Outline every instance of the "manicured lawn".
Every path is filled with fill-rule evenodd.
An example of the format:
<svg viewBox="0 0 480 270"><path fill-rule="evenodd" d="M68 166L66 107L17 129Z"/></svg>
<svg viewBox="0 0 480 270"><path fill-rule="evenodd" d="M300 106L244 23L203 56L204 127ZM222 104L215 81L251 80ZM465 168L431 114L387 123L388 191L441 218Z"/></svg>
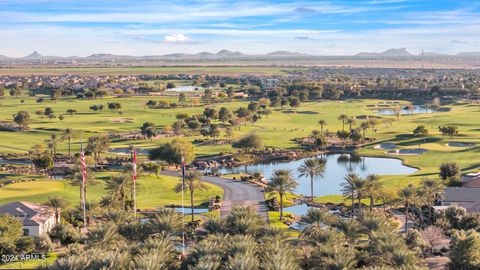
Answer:
<svg viewBox="0 0 480 270"><path fill-rule="evenodd" d="M382 176L385 187L393 192L410 183L418 183L423 176L436 176L441 163L448 161L457 161L465 173L480 170L480 129L477 124L480 114L477 106L460 103L446 105L451 111L428 114L404 115L397 121L395 116L380 116L372 105L380 105L381 100L350 100L348 101L324 101L303 103L295 112L289 109L274 109L272 116L264 117L253 125L248 124L235 131L234 138L238 138L253 131L259 135L266 147L287 148L300 147L294 142L295 138L308 136L315 129L320 130L319 119L327 122L325 129L334 132L342 128L341 122L337 119L340 114L351 116L367 115L379 116L383 119L389 118L393 120L391 127L381 124L367 131L367 136L375 139L375 143L358 150L358 154L374 156L385 156L402 159L406 165L421 169L414 174L405 176ZM34 98L27 97L17 98L8 97L0 101L1 115L0 120L11 120L11 115L21 110L28 110L32 119L30 126L32 130L20 132L10 132L0 131L0 152L26 152L35 144L43 143L53 133L59 135L62 129L69 127L77 131L77 139L74 140L73 151L79 152L79 139L82 135L85 140L90 136L106 132L139 130L143 122L151 121L161 128L176 121L175 115L180 112L189 114L202 113L203 107L193 107L169 109L152 109L144 108L145 101L150 99L177 102L177 97L132 97L118 98L112 97L92 100L62 99L55 103L47 99L44 103L37 104ZM400 149L423 147L429 152L415 156L386 154L386 150L375 149L374 146L382 142L396 143ZM70 108L75 109L80 113L71 117L66 115L64 121L43 119L36 116L35 111L50 106L57 115ZM197 156L237 151L229 145L204 145L196 144ZM94 104L106 104L113 101L121 102L123 114L113 113L107 109L100 113L93 113L88 107ZM170 139L114 142L111 147L125 147L132 143L141 148L152 148ZM458 125L460 135L452 139L442 137L438 131L438 125ZM233 101L214 105L218 109L223 106L232 110L248 105L248 101ZM431 132L427 137L419 138L412 136L412 130L419 125L423 125ZM472 148L449 147L445 145L450 141L476 143ZM338 195L320 198L319 200L339 202L344 201ZM165 195L158 198L152 198L155 204L168 203L170 198ZM65 153L67 148L66 142L59 145L59 151ZM203 138L200 136L182 137L189 141ZM357 125L364 120L357 120ZM225 134L222 129L221 138ZM19 102L24 98L24 103ZM401 103L407 104L406 100Z"/></svg>
<svg viewBox="0 0 480 270"><path fill-rule="evenodd" d="M62 196L76 206L79 201L79 186L72 186L65 181L61 180L43 180L41 181L25 182L10 184L0 189L0 204L16 201L28 201L32 202L43 203L48 200L48 197L57 196ZM149 209L172 204L181 205L181 194L173 192L173 188L181 181L176 177L162 175L158 180L156 176L143 176L138 180L137 193L137 206L142 209ZM223 189L208 183L209 189L205 191L197 192L194 197L196 206L208 202L210 198L217 195L223 196ZM93 186L88 186L87 196L88 200L98 201L102 196L106 195L105 185L104 180L100 179L98 184ZM187 194L184 202L189 203L189 195Z"/></svg>

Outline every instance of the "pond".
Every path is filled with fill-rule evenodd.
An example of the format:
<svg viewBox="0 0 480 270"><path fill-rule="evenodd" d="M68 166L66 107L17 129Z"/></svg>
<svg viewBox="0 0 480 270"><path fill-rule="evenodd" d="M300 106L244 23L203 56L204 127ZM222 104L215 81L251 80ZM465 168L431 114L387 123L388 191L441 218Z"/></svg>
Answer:
<svg viewBox="0 0 480 270"><path fill-rule="evenodd" d="M208 208L194 208L194 214L208 213L207 212L209 211ZM184 214L187 215L191 214L191 208L189 207L185 207L184 210ZM174 207L173 210L174 208L177 212L182 213L182 208L180 207Z"/></svg>
<svg viewBox="0 0 480 270"><path fill-rule="evenodd" d="M362 157L357 155L345 154L331 154L322 156L326 161L325 171L323 175L314 177L314 196L320 196L336 194L341 194L341 184L344 180L345 175L351 172L354 172L364 177L370 174L387 175L405 175L413 173L417 171L417 169L403 165L401 160L390 158ZM219 171L224 174L235 173L250 173L259 172L263 174L267 179L270 178L274 170L281 169L286 169L291 170L293 175L299 184L294 193L310 196L310 179L306 177L299 178L298 169L305 159L301 159L287 162L259 164L255 164L230 168L220 168ZM321 155L316 158L321 158Z"/></svg>
<svg viewBox="0 0 480 270"><path fill-rule="evenodd" d="M0 165L12 164L19 165L27 165L32 163L28 160L12 159L8 159L6 160L2 158L0 158Z"/></svg>
<svg viewBox="0 0 480 270"><path fill-rule="evenodd" d="M425 114L437 112L440 110L435 110L428 107L429 106L421 105L415 105L412 107L414 107L412 111L410 111L405 107L407 106L400 106L402 115L417 114ZM382 115L396 115L396 114L393 109L394 108L383 108L378 110L378 113Z"/></svg>
<svg viewBox="0 0 480 270"><path fill-rule="evenodd" d="M131 149L128 147L121 147L117 148L112 148L108 150L108 153L116 154L121 155L130 155L131 153ZM137 148L136 150L138 155L139 154L148 155L150 150L151 149L143 149Z"/></svg>
<svg viewBox="0 0 480 270"><path fill-rule="evenodd" d="M299 204L287 207L284 208L284 212L288 212L294 214L298 216L303 216L307 214L309 208L313 208L312 207L307 205L308 204L301 203L303 204ZM334 211L335 210L331 210L328 212L332 214L336 214L340 213L338 210Z"/></svg>
<svg viewBox="0 0 480 270"><path fill-rule="evenodd" d="M166 91L175 92L191 92L196 91L200 89L201 88L197 86L185 85L181 85L174 88L169 89Z"/></svg>

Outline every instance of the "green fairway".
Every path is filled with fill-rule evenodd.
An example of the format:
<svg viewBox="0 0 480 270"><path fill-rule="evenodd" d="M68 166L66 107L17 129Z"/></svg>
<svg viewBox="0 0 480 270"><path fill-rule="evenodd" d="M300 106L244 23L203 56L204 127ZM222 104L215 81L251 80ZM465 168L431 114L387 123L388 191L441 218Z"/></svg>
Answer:
<svg viewBox="0 0 480 270"><path fill-rule="evenodd" d="M0 204L16 201L25 201L43 203L47 201L49 197L58 196L62 196L76 206L79 201L79 186L72 186L65 181L57 180L41 180L43 181L22 182L7 185L0 189ZM141 209L151 209L167 205L181 205L181 193L174 193L173 188L180 182L179 178L170 176L160 176L160 177L144 175L137 181L137 207ZM210 198L218 195L223 196L223 190L216 186L206 183L209 188L208 190L196 193L194 197L196 206L208 202ZM87 198L98 202L101 197L106 195L105 185L104 180L100 179L97 185L88 187ZM189 202L189 196L187 193L185 201Z"/></svg>
<svg viewBox="0 0 480 270"><path fill-rule="evenodd" d="M478 158L480 151L480 130L477 125L480 114L477 106L461 103L448 104L449 111L427 114L403 115L398 122L396 117L379 115L373 105L379 105L382 100L350 100L346 101L319 101L302 103L296 111L277 108L268 117L264 116L254 124L241 125L239 130L234 130L234 139L254 131L261 137L265 147L288 148L300 147L293 139L307 136L315 129L320 130L319 120L325 120L327 124L324 129L334 132L342 129L342 123L337 119L340 114L351 116L371 115L381 117L380 121L389 118L393 121L391 125L379 124L374 128L367 131L367 137L374 138L375 142L357 151L360 155L385 156L402 159L406 165L421 169L414 174L406 176L383 176L386 188L395 191L400 187L417 182L424 176L436 175L441 163L447 161L457 161L464 172L475 171L480 168ZM10 97L0 100L2 112L0 120L11 120L11 115L21 110L27 110L31 116L30 130L14 132L0 131L0 152L25 153L34 145L42 143L53 133L59 135L64 128L73 128L77 135L73 142L73 151L78 153L80 136L84 139L97 134L118 131L138 131L143 122L151 121L161 128L176 121L175 115L179 113L200 114L205 110L202 106L166 109L145 109L144 102L150 99L177 102L177 97L136 97L110 97L99 99L76 99L72 98L62 99L56 103L49 100L39 104L31 97L14 98ZM384 151L373 147L382 142L393 142L401 149L424 147L429 152L419 155L396 155L388 154ZM229 145L208 145L196 144L197 156L208 155L236 151ZM35 110L42 110L46 107L51 107L57 115L64 112L69 108L77 110L78 114L71 116L65 115L65 120L41 118L35 115ZM133 144L142 148L151 148L172 139L165 138L151 141L147 140L113 142L111 148L124 147ZM88 107L94 104L106 104L113 101L122 103L122 116L107 109L99 113L92 112ZM439 125L457 125L461 135L452 138L442 137L438 130ZM165 196L153 197L146 196L144 203L146 207L157 204L169 203L170 198ZM246 107L249 101L234 101L214 105L217 110L224 106L232 110L242 106ZM411 132L419 125L423 125L428 129L430 134L423 138L414 137ZM476 145L467 148L446 146L448 142L468 142ZM77 191L68 192L71 188L65 188L67 196L74 197L78 195ZM67 143L61 143L58 151L65 153L67 149ZM190 142L203 137L199 136L182 137ZM320 200L340 201L338 196L331 196ZM49 193L41 193L42 198L46 198ZM357 119L356 125L365 120ZM225 130L221 130L222 138ZM403 105L409 102L401 101ZM93 187L94 190L102 187Z"/></svg>

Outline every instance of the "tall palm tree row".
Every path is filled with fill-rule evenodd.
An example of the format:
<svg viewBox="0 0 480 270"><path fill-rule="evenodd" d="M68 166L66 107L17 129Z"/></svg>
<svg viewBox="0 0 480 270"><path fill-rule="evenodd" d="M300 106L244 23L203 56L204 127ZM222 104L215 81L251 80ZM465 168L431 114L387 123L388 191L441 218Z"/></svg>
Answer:
<svg viewBox="0 0 480 270"><path fill-rule="evenodd" d="M354 209L355 199L357 202L358 210L361 211L362 205L362 201L365 197L369 199L369 210L372 211L374 206L375 200L379 199L382 193L383 185L379 176L371 174L364 178L359 176L357 173L350 173L345 176L344 181L341 185L342 187L341 189L343 196L351 200L352 206L352 214L355 208Z"/></svg>

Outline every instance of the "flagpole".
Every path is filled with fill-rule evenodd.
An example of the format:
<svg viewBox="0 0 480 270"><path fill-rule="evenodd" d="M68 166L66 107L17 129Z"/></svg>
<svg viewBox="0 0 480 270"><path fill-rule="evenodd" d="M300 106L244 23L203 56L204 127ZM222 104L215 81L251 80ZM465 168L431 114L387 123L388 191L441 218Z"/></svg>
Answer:
<svg viewBox="0 0 480 270"><path fill-rule="evenodd" d="M87 231L87 224L86 205L86 198L85 187L87 174L86 169L85 158L83 148L83 140L82 138L81 145L81 152L82 172L82 191L83 203L83 207L84 227L84 232L86 235Z"/></svg>
<svg viewBox="0 0 480 270"><path fill-rule="evenodd" d="M133 149L132 168L133 189L134 211L134 218L136 218L136 214L137 210L136 205L136 182L137 174L136 155L136 151L137 150Z"/></svg>
<svg viewBox="0 0 480 270"><path fill-rule="evenodd" d="M182 219L184 219L185 215L184 201L184 197L185 179L185 162L183 156L182 157L181 170L182 182L181 187L182 185ZM182 222L183 229L182 232L182 254L184 253L185 249L185 235L184 222Z"/></svg>

